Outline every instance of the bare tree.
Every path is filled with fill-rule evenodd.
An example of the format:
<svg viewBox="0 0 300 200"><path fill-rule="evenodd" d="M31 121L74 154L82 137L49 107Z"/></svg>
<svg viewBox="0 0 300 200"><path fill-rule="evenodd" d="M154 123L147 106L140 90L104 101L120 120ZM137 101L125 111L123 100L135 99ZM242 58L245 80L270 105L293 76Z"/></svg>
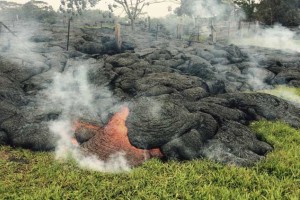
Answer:
<svg viewBox="0 0 300 200"><path fill-rule="evenodd" d="M152 4L166 2L168 2L168 0L112 0L117 4L111 5L110 3L109 8L113 13L113 10L118 7L122 7L130 21L132 30L136 29L135 28L134 24L137 18L138 19L143 13L143 9L148 6Z"/></svg>

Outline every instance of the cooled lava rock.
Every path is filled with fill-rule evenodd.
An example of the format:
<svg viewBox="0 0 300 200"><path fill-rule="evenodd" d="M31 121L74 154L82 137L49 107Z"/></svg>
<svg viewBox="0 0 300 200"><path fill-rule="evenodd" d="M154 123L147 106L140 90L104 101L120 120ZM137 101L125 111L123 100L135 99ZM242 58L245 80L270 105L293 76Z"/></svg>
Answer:
<svg viewBox="0 0 300 200"><path fill-rule="evenodd" d="M173 42L156 44L146 36L135 38L149 42L145 44L135 40L134 44L123 48L137 51L123 53L115 52L112 39L90 29L95 35L85 30L74 30L70 53L63 51L64 36L59 28L53 27L44 34L34 36L30 41L36 43L35 51L27 51L25 56L7 48L0 52L0 144L5 144L38 150L54 150L57 139L49 132L49 123L60 118L63 112L52 105L50 110L45 110L40 107L41 99L47 99L47 94L43 93L52 83L56 74L62 74L83 64L86 66L88 82L95 92L104 87L113 94L104 96L97 94L92 102L98 104L102 98L113 98L109 105L117 104L123 101L129 103L128 118L122 120L122 132L113 124L114 117L103 126L81 122L75 133L78 142L82 143L82 148L105 160L112 154L121 151L125 152L131 165L141 164L147 158L164 156L168 159L188 160L205 157L218 162L240 165L251 165L265 156L273 147L269 144L260 140L247 126L253 121L262 119L283 121L294 127L300 128L300 108L287 101L270 95L258 93L242 93L272 87L278 84L300 85L300 53L277 51L265 48L247 47L240 48L234 45L211 45L195 44L189 47ZM97 113L92 120L96 121L102 113ZM135 35L128 35L122 40L127 41L129 36L134 39ZM116 54L102 56L103 53ZM85 122L91 118L87 114ZM102 54L96 56L87 54ZM4 44L0 44L1 51Z"/></svg>
<svg viewBox="0 0 300 200"><path fill-rule="evenodd" d="M272 146L259 140L251 130L247 126L251 121L264 119L269 120L280 120L298 128L300 125L300 109L281 99L267 94L257 93L238 93L234 94L224 94L213 97L204 98L196 102L181 102L180 106L178 102L172 102L173 100L166 95L162 98L141 97L134 101L130 107L131 111L127 121L128 133L130 141L133 145L139 148L148 148L159 147L168 159L188 160L202 157L206 157L219 162L236 164L237 165L249 165L260 159L268 152L272 150Z"/></svg>

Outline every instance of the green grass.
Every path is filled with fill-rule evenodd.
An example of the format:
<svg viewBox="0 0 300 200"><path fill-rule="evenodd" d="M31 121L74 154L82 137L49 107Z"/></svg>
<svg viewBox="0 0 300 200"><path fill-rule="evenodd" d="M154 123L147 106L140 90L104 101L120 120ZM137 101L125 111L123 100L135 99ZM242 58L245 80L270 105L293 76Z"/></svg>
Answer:
<svg viewBox="0 0 300 200"><path fill-rule="evenodd" d="M72 162L63 162L55 160L53 153L35 152L22 149L15 149L5 146L0 146L0 199L297 199L300 195L300 131L292 128L282 122L274 122L260 121L252 124L251 128L257 132L259 137L271 143L275 148L266 158L252 167L248 168L222 165L205 160L197 160L179 163L174 161L165 163L154 159L128 173L110 174L83 170L79 168Z"/></svg>

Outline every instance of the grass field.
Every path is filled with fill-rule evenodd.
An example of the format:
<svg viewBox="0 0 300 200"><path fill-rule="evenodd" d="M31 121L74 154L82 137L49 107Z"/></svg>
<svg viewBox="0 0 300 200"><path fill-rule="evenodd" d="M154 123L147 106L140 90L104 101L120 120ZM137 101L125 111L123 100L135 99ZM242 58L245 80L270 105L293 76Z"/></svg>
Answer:
<svg viewBox="0 0 300 200"><path fill-rule="evenodd" d="M222 165L205 160L197 160L179 163L175 161L164 163L158 160L150 160L140 167L134 169L130 172L117 174L108 174L83 170L79 168L71 161L63 163L54 159L54 153L34 152L22 149L15 149L5 146L0 146L0 199L296 199L300 197L300 131L292 128L282 122L274 122L260 121L252 124L251 128L255 130L259 136L273 145L276 149L269 154L266 159L249 168Z"/></svg>

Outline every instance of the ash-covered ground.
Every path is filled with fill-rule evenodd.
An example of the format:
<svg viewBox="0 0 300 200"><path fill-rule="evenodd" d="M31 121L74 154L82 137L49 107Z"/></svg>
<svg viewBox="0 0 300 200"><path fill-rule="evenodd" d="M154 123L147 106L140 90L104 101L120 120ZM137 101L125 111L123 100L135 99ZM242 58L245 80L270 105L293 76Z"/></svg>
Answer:
<svg viewBox="0 0 300 200"><path fill-rule="evenodd" d="M259 138L247 126L250 122L263 119L283 121L295 127L300 127L300 107L271 95L255 92L262 89L270 89L279 84L300 87L300 53L295 51L283 51L260 47L202 43L190 43L179 40L171 40L162 35L156 40L155 34L145 32L122 30L123 43L121 53L116 49L113 30L106 28L72 28L70 42L70 50L66 52L66 27L54 25L24 23L15 27L17 38L5 32L0 35L0 143L37 150L56 150L63 155L65 148L72 148L71 140L74 136L73 123L78 120L102 126L107 124L112 115L125 105L130 111L126 123L130 143L138 149L160 149L166 159L191 160L197 158L208 158L215 161L239 165L250 165L263 158L273 147ZM84 139L81 143L93 141L93 134Z"/></svg>

